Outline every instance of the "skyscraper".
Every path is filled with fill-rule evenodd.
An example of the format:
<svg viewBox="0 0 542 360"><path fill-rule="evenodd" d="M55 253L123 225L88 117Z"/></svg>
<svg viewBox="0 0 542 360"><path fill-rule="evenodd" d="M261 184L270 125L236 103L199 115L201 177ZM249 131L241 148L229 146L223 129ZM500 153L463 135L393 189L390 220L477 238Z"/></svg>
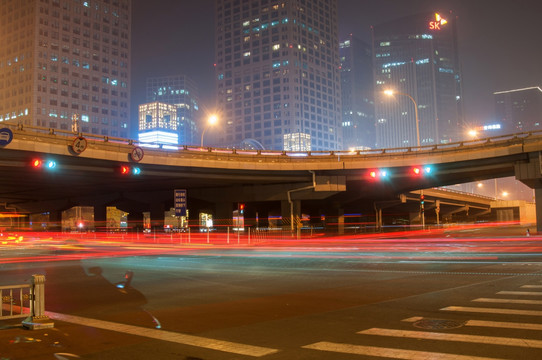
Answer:
<svg viewBox="0 0 542 360"><path fill-rule="evenodd" d="M495 100L495 108L497 124L492 124L499 127L498 135L503 134L511 134L519 132L529 131L542 130L542 89L539 87L529 87L525 88L504 91L494 92Z"/></svg>
<svg viewBox="0 0 542 360"><path fill-rule="evenodd" d="M62 1L58 0L43 1L33 0L0 0L0 120L45 127L68 130L72 129L72 120L75 116L80 122L79 130L95 134L125 137L129 136L130 63L131 0Z"/></svg>
<svg viewBox="0 0 542 360"><path fill-rule="evenodd" d="M289 150L330 150L342 148L340 88L337 24L337 0L216 0L216 58L217 98L223 133L221 140L222 145L236 144L246 139L258 140L266 149Z"/></svg>
<svg viewBox="0 0 542 360"><path fill-rule="evenodd" d="M458 139L463 122L462 108L461 75L458 53L456 19L452 13L426 13L398 19L373 27L372 32L373 36L375 89L375 112L377 128L377 148L416 146L419 137L420 145L451 142ZM393 90L396 94L393 98L384 96L384 90ZM419 121L416 125L416 109Z"/></svg>
<svg viewBox="0 0 542 360"><path fill-rule="evenodd" d="M177 107L178 137L179 143L185 145L196 145L199 143L198 130L198 124L200 120L200 113L198 103L198 92L196 83L190 78L184 75L178 75L176 76L152 77L147 79L146 96L148 102L158 101L163 103L175 105Z"/></svg>
<svg viewBox="0 0 542 360"><path fill-rule="evenodd" d="M364 148L374 148L376 141L374 117L374 94L372 60L372 47L368 44L350 34L347 39L341 42L339 50L341 65L342 115L343 139L345 149L355 148L359 149Z"/></svg>

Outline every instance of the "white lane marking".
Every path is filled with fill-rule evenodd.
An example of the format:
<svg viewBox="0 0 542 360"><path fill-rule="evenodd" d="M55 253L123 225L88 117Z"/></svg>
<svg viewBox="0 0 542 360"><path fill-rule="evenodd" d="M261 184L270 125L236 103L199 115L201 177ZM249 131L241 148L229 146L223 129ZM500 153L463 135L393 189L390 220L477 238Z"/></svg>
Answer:
<svg viewBox="0 0 542 360"><path fill-rule="evenodd" d="M439 310L446 311L466 312L477 313L482 313L505 314L516 315L537 316L542 316L542 311L534 310L521 310L513 309L491 308L468 307L456 306L448 306Z"/></svg>
<svg viewBox="0 0 542 360"><path fill-rule="evenodd" d="M542 285L524 285L522 286L521 287L521 288L525 288L536 289L542 288Z"/></svg>
<svg viewBox="0 0 542 360"><path fill-rule="evenodd" d="M536 296L542 296L542 292L537 292L519 291L500 291L496 294L501 295L517 295Z"/></svg>
<svg viewBox="0 0 542 360"><path fill-rule="evenodd" d="M220 340L185 334L149 328L135 326L88 318L51 312L46 312L46 315L54 319L66 322L113 331L150 338L203 348L255 357L260 357L278 352L280 350L244 344Z"/></svg>
<svg viewBox="0 0 542 360"><path fill-rule="evenodd" d="M523 347L534 348L542 348L542 341L540 340L518 338L496 337L473 335L469 335L446 333L415 331L411 331L376 328L372 328L370 329L358 332L358 334L369 335L385 336L407 338L423 339L449 341L487 344L498 345Z"/></svg>
<svg viewBox="0 0 542 360"><path fill-rule="evenodd" d="M503 322L488 321L476 320L468 320L465 324L466 326L481 327L486 327L503 328L514 329L533 330L542 331L542 324L525 323Z"/></svg>
<svg viewBox="0 0 542 360"><path fill-rule="evenodd" d="M542 324L527 323L505 322L490 321L476 320L467 320L463 326L480 327L488 327L499 328L516 329L531 330L542 331ZM401 320L404 322L409 322L413 323L425 319L431 319L418 316L419 317L413 317Z"/></svg>
<svg viewBox="0 0 542 360"><path fill-rule="evenodd" d="M303 346L303 348L308 349L332 352L336 352L350 354L399 359L412 360L428 359L435 360L500 360L495 358L481 357L443 353L419 351L368 346L355 345L329 342L324 342L326 341Z"/></svg>
<svg viewBox="0 0 542 360"><path fill-rule="evenodd" d="M513 299L508 299L488 298L478 298L471 301L476 302L497 303L522 304L537 305L542 305L542 300L535 300Z"/></svg>

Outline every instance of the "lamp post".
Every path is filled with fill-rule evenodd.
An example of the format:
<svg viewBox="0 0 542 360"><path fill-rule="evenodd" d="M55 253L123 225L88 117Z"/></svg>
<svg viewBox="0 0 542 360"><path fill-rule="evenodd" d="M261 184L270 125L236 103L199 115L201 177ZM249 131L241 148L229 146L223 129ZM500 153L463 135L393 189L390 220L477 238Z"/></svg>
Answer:
<svg viewBox="0 0 542 360"><path fill-rule="evenodd" d="M392 96L396 94L408 97L412 102L414 106L415 114L416 131L417 147L420 147L420 138L419 123L418 110L418 106L414 98L410 95L406 93L398 92L393 90L389 89L384 91L384 94L388 96ZM422 229L425 229L425 214L424 203L423 198L424 200L423 188L420 192L421 203L420 206Z"/></svg>
<svg viewBox="0 0 542 360"><path fill-rule="evenodd" d="M207 123L202 132L201 137L201 147L203 147L203 141L204 135L207 129L211 126L215 125L218 121L218 117L216 115L212 115L208 118Z"/></svg>
<svg viewBox="0 0 542 360"><path fill-rule="evenodd" d="M420 138L419 123L418 110L418 106L414 98L410 95L406 93L399 92L389 89L390 90L385 90L384 93L388 96L392 96L396 94L398 95L402 95L408 97L412 102L414 106L415 112L416 131L417 141L417 145L419 148L420 144Z"/></svg>

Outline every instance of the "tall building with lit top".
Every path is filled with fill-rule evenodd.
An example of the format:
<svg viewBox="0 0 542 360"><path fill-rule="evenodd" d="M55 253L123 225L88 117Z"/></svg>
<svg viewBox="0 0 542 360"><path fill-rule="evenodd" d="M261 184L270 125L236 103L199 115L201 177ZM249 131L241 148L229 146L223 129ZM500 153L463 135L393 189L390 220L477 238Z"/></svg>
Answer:
<svg viewBox="0 0 542 360"><path fill-rule="evenodd" d="M220 140L222 145L236 144L246 139L253 139L261 143L266 149L285 150L330 150L342 148L340 86L337 22L337 0L216 0L216 14L215 25L217 98L223 134Z"/></svg>
<svg viewBox="0 0 542 360"><path fill-rule="evenodd" d="M196 84L190 77L183 75L178 75L174 76L152 77L147 79L146 92L146 97L148 102L158 101L163 103L175 105L177 107L178 127L178 135L179 143L185 145L195 145L199 144L198 125L200 121L200 113L198 103L198 89Z"/></svg>
<svg viewBox="0 0 542 360"><path fill-rule="evenodd" d="M463 123L461 80L461 75L458 51L456 21L455 15L451 13L436 13L432 12L395 19L372 28L374 65L375 97L375 109L377 148L417 146L418 136L420 145L446 143L459 140ZM384 95L384 90L392 90L397 93L391 97ZM419 125L416 130L416 112L414 102L417 106Z"/></svg>
<svg viewBox="0 0 542 360"><path fill-rule="evenodd" d="M343 140L345 149L355 149L374 148L376 141L374 117L374 94L372 60L372 47L368 44L350 34L347 38L340 42L339 52L341 65L342 113Z"/></svg>
<svg viewBox="0 0 542 360"><path fill-rule="evenodd" d="M510 134L520 132L542 130L542 89L539 87L529 87L525 88L495 92L495 109L497 124L499 127L499 133L495 135Z"/></svg>
<svg viewBox="0 0 542 360"><path fill-rule="evenodd" d="M168 144L175 145L179 143L178 134L177 106L159 102L153 102L151 103L143 104L139 105L139 139L141 142L158 144Z"/></svg>
<svg viewBox="0 0 542 360"><path fill-rule="evenodd" d="M129 137L129 126L131 14L131 0L95 0L83 1L51 0L47 1L29 0L0 0L0 120L55 129L71 130L73 117L79 119L79 131L102 135Z"/></svg>

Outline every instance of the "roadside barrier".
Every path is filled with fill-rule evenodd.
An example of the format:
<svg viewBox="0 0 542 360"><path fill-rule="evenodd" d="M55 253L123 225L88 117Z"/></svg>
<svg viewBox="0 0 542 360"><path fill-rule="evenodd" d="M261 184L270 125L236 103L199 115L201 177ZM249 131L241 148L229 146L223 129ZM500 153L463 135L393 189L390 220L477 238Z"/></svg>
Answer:
<svg viewBox="0 0 542 360"><path fill-rule="evenodd" d="M45 279L45 275L32 275L31 284L26 284L6 286L0 286L1 309L0 314L0 320L14 319L19 318L25 318L22 322L23 327L34 330L54 327L54 323L50 319L45 313L44 295Z"/></svg>

